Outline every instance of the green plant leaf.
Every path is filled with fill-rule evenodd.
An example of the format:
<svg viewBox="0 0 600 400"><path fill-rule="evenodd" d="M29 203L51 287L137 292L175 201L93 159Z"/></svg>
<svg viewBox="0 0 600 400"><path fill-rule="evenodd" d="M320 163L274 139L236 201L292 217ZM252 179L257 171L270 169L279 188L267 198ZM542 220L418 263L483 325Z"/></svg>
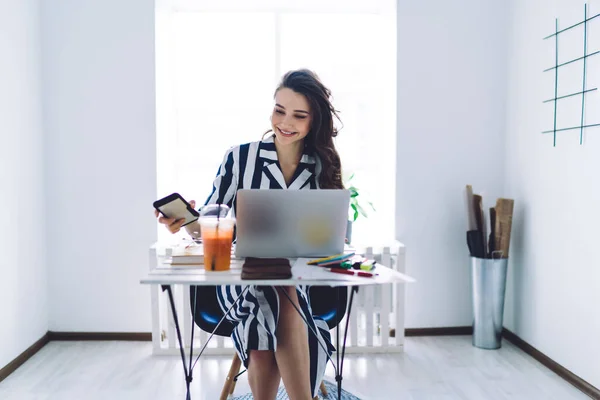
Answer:
<svg viewBox="0 0 600 400"><path fill-rule="evenodd" d="M358 213L357 204L352 203L354 204L351 204L351 207L353 211L353 221L356 221L358 217L359 211Z"/></svg>
<svg viewBox="0 0 600 400"><path fill-rule="evenodd" d="M349 217L356 221L359 215L363 215L366 219L368 217L367 213L364 208L360 205L358 200L359 194L359 189L355 186L350 184L350 181L355 177L355 173L351 173L345 181L347 189L350 193L350 204L353 210L349 211ZM368 208L376 212L376 210L372 202L368 201L364 199L362 204L368 204ZM363 196L360 197L363 198Z"/></svg>
<svg viewBox="0 0 600 400"><path fill-rule="evenodd" d="M358 204L356 204L358 212L366 218L367 218L367 215L364 209Z"/></svg>

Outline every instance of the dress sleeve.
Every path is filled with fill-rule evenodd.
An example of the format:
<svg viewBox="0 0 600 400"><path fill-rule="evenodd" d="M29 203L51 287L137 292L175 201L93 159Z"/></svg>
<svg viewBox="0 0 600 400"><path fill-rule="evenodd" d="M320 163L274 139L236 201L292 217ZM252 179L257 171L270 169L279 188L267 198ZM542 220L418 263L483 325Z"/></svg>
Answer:
<svg viewBox="0 0 600 400"><path fill-rule="evenodd" d="M225 204L231 208L238 184L238 169L237 154L239 154L238 147L233 147L226 152L221 165L218 170L215 178L213 182L212 192L207 199L204 205L213 204Z"/></svg>

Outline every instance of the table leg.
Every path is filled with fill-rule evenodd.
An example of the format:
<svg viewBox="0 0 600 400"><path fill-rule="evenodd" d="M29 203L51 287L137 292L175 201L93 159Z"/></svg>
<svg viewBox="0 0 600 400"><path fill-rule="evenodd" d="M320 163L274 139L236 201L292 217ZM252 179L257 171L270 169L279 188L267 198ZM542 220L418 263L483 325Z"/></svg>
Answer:
<svg viewBox="0 0 600 400"><path fill-rule="evenodd" d="M351 311L353 302L354 293L358 291L359 287L354 285L351 289L350 297L348 306L348 310L346 314L346 323L343 341L341 357L341 364L338 358L337 374L336 379L338 386L338 400L342 399L341 398L342 387L343 371L343 365L345 354L346 344ZM337 353L339 354L340 349L339 346L339 339L340 327L341 321L339 321L336 327L337 333L337 343L338 341ZM338 307L339 305L339 292L338 294Z"/></svg>
<svg viewBox="0 0 600 400"><path fill-rule="evenodd" d="M185 355L183 341L182 341L180 328L179 326L177 313L172 292L172 289L170 285L162 285L162 290L167 292L175 324L177 336L180 348L180 352L182 360L186 382L186 400L191 400L190 385L192 378L192 371L190 367L189 371L186 364ZM191 364L191 353L190 355L190 366Z"/></svg>
<svg viewBox="0 0 600 400"><path fill-rule="evenodd" d="M196 312L197 294L197 286L194 286L194 306L192 312L191 330L190 345L189 369L190 373L190 382L192 378L193 365L192 367L193 350L194 334L194 329ZM185 291L185 286L184 289Z"/></svg>
<svg viewBox="0 0 600 400"><path fill-rule="evenodd" d="M161 285L162 290L167 292L175 325L183 366L186 382L186 400L191 400L190 385L193 379L193 369L213 336L218 328L225 319L231 310L243 296L250 286L246 286L235 300L230 307L217 324L213 331L202 348L193 364L192 365L193 353L193 335L195 320L195 309L192 318L192 334L190 347L189 370L186 364L185 353L179 325L177 313L172 292L171 285ZM195 292L194 304L196 300L196 294Z"/></svg>
<svg viewBox="0 0 600 400"><path fill-rule="evenodd" d="M336 352L337 364L336 375L335 379L336 379L338 391L338 400L342 399L341 398L342 382L342 377L340 369L340 328L341 320L339 319L339 315L336 315L337 319L336 330L336 339L337 337ZM336 308L339 309L339 290L336 290Z"/></svg>

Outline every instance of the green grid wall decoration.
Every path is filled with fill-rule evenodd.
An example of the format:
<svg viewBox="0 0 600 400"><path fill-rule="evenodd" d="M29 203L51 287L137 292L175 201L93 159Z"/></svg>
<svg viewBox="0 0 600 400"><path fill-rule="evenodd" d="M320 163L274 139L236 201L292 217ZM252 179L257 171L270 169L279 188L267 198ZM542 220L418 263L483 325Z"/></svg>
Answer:
<svg viewBox="0 0 600 400"><path fill-rule="evenodd" d="M600 53L600 51L595 51L591 53L587 52L588 42L588 23L596 18L600 17L600 14L595 15L588 18L588 8L587 3L584 6L584 20L561 30L558 29L558 17L555 21L555 32L542 40L547 40L553 38L555 39L555 65L543 71L548 72L554 71L555 76L554 89L554 98L546 100L542 103L553 103L554 107L554 125L552 130L543 131L542 134L553 134L553 146L556 146L556 140L557 132L573 130L579 130L580 134L580 145L583 145L583 133L585 128L600 127L600 123L588 124L584 124L585 114L585 104L586 94L590 92L597 91L597 88L588 89L586 86L587 70L587 59ZM583 56L578 58L567 61L560 64L558 62L558 35L583 25L584 32L583 41ZM558 70L562 67L579 61L583 61L583 76L582 91L565 95L558 97ZM581 96L581 122L579 126L560 128L557 127L557 112L559 100L572 97L575 96Z"/></svg>

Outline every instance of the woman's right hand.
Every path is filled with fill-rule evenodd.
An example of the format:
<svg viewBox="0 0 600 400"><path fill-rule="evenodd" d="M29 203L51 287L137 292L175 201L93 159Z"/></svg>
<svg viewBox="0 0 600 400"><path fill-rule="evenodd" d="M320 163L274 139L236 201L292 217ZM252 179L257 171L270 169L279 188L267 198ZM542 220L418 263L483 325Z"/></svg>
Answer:
<svg viewBox="0 0 600 400"><path fill-rule="evenodd" d="M181 228L185 220L186 219L181 219L169 218L163 216L156 210L154 210L154 215L158 218L158 222L166 226L167 229L173 234L178 233ZM195 209L196 204L194 200L189 201L191 207Z"/></svg>

